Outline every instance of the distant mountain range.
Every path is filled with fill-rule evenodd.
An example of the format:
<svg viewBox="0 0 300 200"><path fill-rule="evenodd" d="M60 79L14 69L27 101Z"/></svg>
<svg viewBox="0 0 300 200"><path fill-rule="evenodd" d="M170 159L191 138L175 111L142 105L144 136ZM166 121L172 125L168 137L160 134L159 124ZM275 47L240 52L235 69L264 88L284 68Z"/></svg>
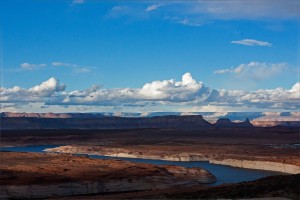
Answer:
<svg viewBox="0 0 300 200"><path fill-rule="evenodd" d="M186 128L209 127L213 126L218 127L252 127L252 125L257 126L274 126L278 125L285 126L300 126L300 112L236 112L219 113L217 112L194 112L190 113L174 112L162 112L140 113L127 113L123 112L117 113L40 113L19 113L1 112L1 128L38 128Z"/></svg>
<svg viewBox="0 0 300 200"><path fill-rule="evenodd" d="M149 117L164 116L168 116L173 115L173 116L196 115L201 115L208 121L213 123L217 121L218 119L223 118L227 118L233 121L244 121L248 118L251 121L300 121L300 112L143 112L139 113L127 112L116 112L114 113L110 112L88 113L21 113L4 112L0 113L1 117L24 117L47 118L90 118L113 117L127 117L131 118L138 117Z"/></svg>

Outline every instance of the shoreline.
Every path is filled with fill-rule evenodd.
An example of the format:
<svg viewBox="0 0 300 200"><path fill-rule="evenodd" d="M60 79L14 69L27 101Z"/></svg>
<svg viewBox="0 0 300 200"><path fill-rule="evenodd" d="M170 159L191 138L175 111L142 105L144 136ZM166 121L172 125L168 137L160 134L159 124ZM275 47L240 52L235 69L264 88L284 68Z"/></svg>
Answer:
<svg viewBox="0 0 300 200"><path fill-rule="evenodd" d="M66 146L60 146L56 148L48 148L43 151L45 152L60 153L81 154L101 156L105 156L117 158L133 158L146 159L157 160L174 161L181 162L204 161L208 161L209 163L229 166L250 169L262 170L280 172L288 174L296 174L300 173L300 166L285 163L277 162L256 160L238 159L225 158L223 159L217 158L219 159L209 158L209 157L199 153L188 153L184 152L174 155L175 154L157 155L147 155L137 152L123 153L127 151L127 150L116 148L109 148L113 151L118 151L114 153L110 153L106 151L92 151L88 148L84 147L80 147L68 145Z"/></svg>

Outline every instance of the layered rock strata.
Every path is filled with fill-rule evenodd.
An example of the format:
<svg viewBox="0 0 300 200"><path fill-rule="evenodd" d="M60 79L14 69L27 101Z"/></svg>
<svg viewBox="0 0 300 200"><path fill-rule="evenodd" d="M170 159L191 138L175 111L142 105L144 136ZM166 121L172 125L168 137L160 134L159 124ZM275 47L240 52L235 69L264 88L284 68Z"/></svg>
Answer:
<svg viewBox="0 0 300 200"><path fill-rule="evenodd" d="M0 179L0 198L4 199L13 198L44 198L62 196L116 192L122 192L170 188L178 186L190 186L215 182L216 178L209 172L200 168L188 168L173 166L157 166L149 164L135 163L125 161L110 159L111 160L92 159L82 156L74 156L67 154L52 154L4 152L0 152L1 160L0 170L1 174Z"/></svg>

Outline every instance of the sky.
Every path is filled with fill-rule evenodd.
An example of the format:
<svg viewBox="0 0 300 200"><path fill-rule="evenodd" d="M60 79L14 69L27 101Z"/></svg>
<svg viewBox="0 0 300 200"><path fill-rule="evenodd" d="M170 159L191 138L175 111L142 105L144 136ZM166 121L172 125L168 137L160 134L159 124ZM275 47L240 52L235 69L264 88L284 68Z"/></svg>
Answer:
<svg viewBox="0 0 300 200"><path fill-rule="evenodd" d="M300 39L299 34L300 2L296 0L265 0L213 1L205 0L183 1L134 1L66 0L2 0L0 4L0 46L1 84L0 95L1 111L17 112L181 112L278 111L300 111L300 82L299 78L300 58Z"/></svg>

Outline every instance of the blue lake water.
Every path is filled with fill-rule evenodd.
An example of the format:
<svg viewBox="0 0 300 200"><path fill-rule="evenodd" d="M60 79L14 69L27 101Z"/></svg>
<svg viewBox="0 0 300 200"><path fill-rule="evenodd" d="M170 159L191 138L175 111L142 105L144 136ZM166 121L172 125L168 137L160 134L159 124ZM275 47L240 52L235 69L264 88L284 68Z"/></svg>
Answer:
<svg viewBox="0 0 300 200"><path fill-rule="evenodd" d="M147 159L131 158L116 158L123 160L140 163L145 163L159 165L173 165L187 167L199 167L205 169L209 171L217 177L217 181L211 185L218 185L226 183L234 183L254 180L268 176L275 175L283 174L284 173L270 171L260 170L247 169L228 166L222 165L212 164L206 161L181 162L171 161L153 160ZM47 148L53 148L58 146L56 145L42 145L40 146L36 146L14 147L6 147L0 148L0 150L4 151L25 152L36 152L43 153L43 150ZM89 155L90 158L111 159L117 159L112 157L107 156Z"/></svg>
<svg viewBox="0 0 300 200"><path fill-rule="evenodd" d="M57 145L42 145L38 146L28 146L12 147L1 147L0 149L1 151L5 151L22 152L36 152L40 153L43 152L44 149L49 148L54 148L59 146Z"/></svg>

